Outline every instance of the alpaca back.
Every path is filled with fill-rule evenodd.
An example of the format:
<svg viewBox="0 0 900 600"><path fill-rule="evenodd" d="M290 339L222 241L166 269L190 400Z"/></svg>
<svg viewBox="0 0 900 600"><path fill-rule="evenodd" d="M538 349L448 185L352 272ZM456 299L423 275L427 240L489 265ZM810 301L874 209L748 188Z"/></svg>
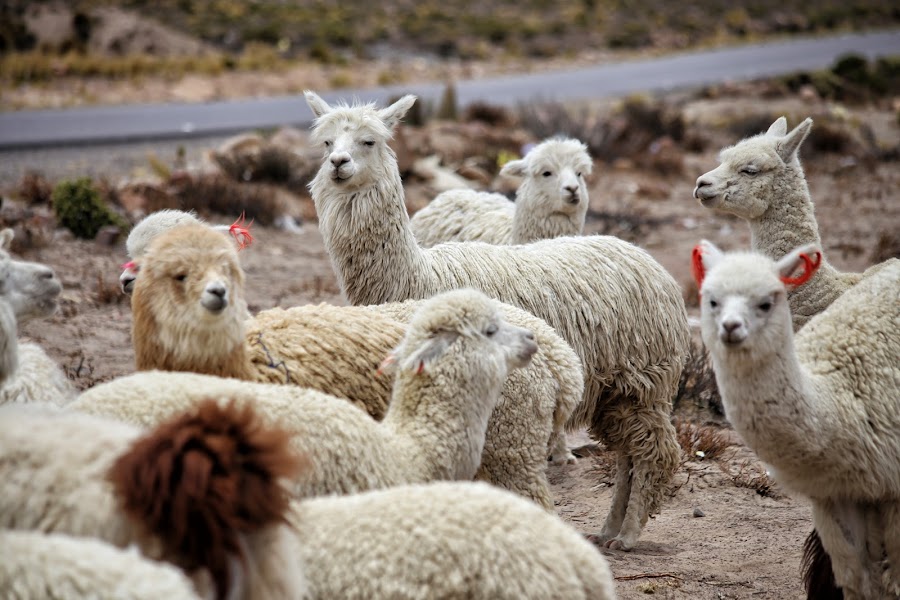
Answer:
<svg viewBox="0 0 900 600"><path fill-rule="evenodd" d="M502 195L496 193L478 192L471 190L449 190L438 195L425 207L414 214L410 220L410 226L420 246L426 248L445 242L480 241L493 244L512 244L512 232L514 215L516 208L515 204Z"/></svg>

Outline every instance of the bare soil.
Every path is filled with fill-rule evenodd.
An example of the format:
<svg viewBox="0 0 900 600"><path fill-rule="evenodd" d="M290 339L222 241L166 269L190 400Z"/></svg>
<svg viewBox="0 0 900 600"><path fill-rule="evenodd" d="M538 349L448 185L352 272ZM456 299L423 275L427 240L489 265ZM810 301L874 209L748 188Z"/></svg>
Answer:
<svg viewBox="0 0 900 600"><path fill-rule="evenodd" d="M686 455L670 499L648 524L636 548L632 552L604 551L616 576L619 597L629 599L651 594L663 598L804 598L799 578L800 545L811 528L808 503L765 483L763 467L722 419L686 404L679 408L684 418L722 430L732 443L716 460ZM706 211L690 195L697 176L715 167L718 142L699 152L686 152L678 172L657 175L631 160L597 164L591 186L591 209L586 232L612 232L646 247L681 283L689 302L696 293L689 274L690 249L703 237L729 249L749 247L749 230L740 220ZM23 325L19 334L42 344L81 387L134 371L130 334L131 315L128 299L116 291L120 263L126 260L122 241L111 247L58 232L53 243L26 251L24 257L53 265L64 284L62 308L56 317ZM895 251L890 238L900 230L900 171L895 160L859 160L842 153L814 153L804 161L826 251L836 267L856 271ZM300 234L255 226L257 243L242 254L251 311L321 302L344 304L315 222L307 222ZM599 531L612 497L613 462L609 454L581 433L570 438L583 456L576 465L550 467L549 473L560 516L584 533ZM707 101L685 109L695 120L713 122L739 101L730 99L727 110ZM867 114L863 111L853 116L874 123L888 116L878 135L896 135L897 123L890 113ZM767 101L766 110L777 114L798 109ZM735 141L734 134L719 134L723 144ZM764 100L748 99L745 108ZM690 302L691 315L696 317L695 302Z"/></svg>

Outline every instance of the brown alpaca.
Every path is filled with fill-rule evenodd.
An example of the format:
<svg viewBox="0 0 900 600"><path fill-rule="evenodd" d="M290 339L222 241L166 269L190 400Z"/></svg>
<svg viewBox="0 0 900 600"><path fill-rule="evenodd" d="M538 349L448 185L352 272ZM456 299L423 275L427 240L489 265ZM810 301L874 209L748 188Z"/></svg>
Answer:
<svg viewBox="0 0 900 600"><path fill-rule="evenodd" d="M132 298L134 346L138 370L186 371L260 382L299 385L344 398L380 421L384 417L391 397L393 377L377 374L382 360L398 346L407 328L406 322L422 301L367 307L308 306L267 310L245 321L244 278L233 243L219 233L201 225L179 225L157 236L138 260L139 271ZM499 485L533 500L552 511L554 507L546 476L547 449L551 433L562 428L583 393L583 377L578 356L547 323L520 309L501 304L501 314L508 323L533 331L539 349L528 367L509 373L500 403L490 416L481 466L476 478Z"/></svg>

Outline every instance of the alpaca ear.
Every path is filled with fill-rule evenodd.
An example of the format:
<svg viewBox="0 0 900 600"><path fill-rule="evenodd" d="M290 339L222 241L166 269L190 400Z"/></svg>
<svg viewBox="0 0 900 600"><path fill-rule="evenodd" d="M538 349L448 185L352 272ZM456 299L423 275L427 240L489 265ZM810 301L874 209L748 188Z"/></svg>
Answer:
<svg viewBox="0 0 900 600"><path fill-rule="evenodd" d="M440 357L456 340L460 334L455 331L444 331L434 334L422 342L399 363L399 369L407 371L411 371L416 374L420 374L428 369L432 363Z"/></svg>
<svg viewBox="0 0 900 600"><path fill-rule="evenodd" d="M692 270L692 274L699 288L701 287L706 275L714 266L720 262L724 255L713 243L703 239L692 251L692 259L691 264Z"/></svg>
<svg viewBox="0 0 900 600"><path fill-rule="evenodd" d="M378 111L378 115L391 131L395 129L405 115L416 101L416 96L409 94L404 96L391 105Z"/></svg>
<svg viewBox="0 0 900 600"><path fill-rule="evenodd" d="M790 162L796 155L800 146L809 134L813 122L811 118L807 118L793 130L776 143L776 151L783 161L786 163Z"/></svg>
<svg viewBox="0 0 900 600"><path fill-rule="evenodd" d="M500 174L505 176L524 177L527 173L527 166L525 160L521 159L517 160L511 160L504 164L500 171Z"/></svg>
<svg viewBox="0 0 900 600"><path fill-rule="evenodd" d="M14 233L13 229L9 228L4 228L0 233L0 250L9 250L11 246L11 243L14 237Z"/></svg>
<svg viewBox="0 0 900 600"><path fill-rule="evenodd" d="M310 90L305 90L304 95L306 101L316 118L319 118L331 111L331 107L316 93Z"/></svg>
<svg viewBox="0 0 900 600"><path fill-rule="evenodd" d="M788 286L797 287L808 281L815 273L821 265L822 259L822 250L815 244L809 244L797 248L790 252L776 263L776 267L780 280ZM800 270L796 276L791 275Z"/></svg>
<svg viewBox="0 0 900 600"><path fill-rule="evenodd" d="M776 137L781 137L787 134L787 123L786 118L783 116L777 119L769 128L766 133L767 136Z"/></svg>

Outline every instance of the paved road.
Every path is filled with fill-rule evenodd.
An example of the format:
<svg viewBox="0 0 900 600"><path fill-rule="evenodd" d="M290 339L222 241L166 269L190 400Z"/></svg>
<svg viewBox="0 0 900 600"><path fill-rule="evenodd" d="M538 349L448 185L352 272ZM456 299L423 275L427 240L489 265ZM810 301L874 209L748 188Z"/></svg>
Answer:
<svg viewBox="0 0 900 600"><path fill-rule="evenodd" d="M657 59L637 60L560 72L548 72L491 79L462 81L457 84L458 102L463 107L475 101L512 105L528 101L549 101L609 97L644 91L662 91L717 82L770 76L792 71L821 68L829 65L841 54L853 52L873 57L900 53L900 31L803 39L681 54ZM0 114L0 150L147 140L174 140L286 125L307 126L312 116L301 95L284 97L195 104L138 105L56 110L12 112ZM400 93L413 92L422 98L436 100L443 91L443 83L386 87L359 91L347 90L323 94L324 99L351 98L381 102Z"/></svg>

